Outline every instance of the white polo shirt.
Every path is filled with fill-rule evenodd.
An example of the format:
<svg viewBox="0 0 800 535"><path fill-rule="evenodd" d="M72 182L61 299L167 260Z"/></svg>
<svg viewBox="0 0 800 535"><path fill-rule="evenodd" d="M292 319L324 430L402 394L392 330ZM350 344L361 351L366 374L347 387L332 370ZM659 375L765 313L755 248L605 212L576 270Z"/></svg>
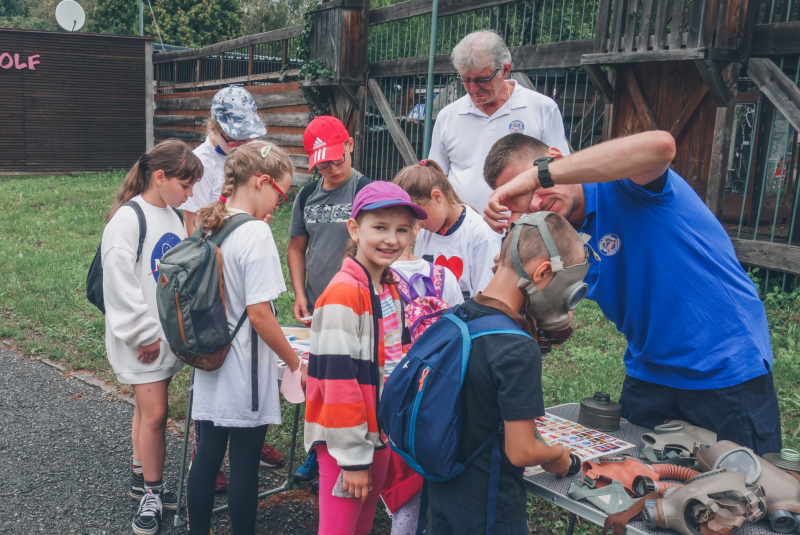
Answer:
<svg viewBox="0 0 800 535"><path fill-rule="evenodd" d="M433 131L429 158L439 163L463 202L472 206L481 214L492 192L483 177L484 162L493 144L508 133L522 133L537 138L549 146L556 147L565 155L569 154L569 146L565 136L562 116L554 100L511 81L514 87L509 100L490 117L478 108L468 94L447 106L439 112Z"/></svg>
<svg viewBox="0 0 800 535"><path fill-rule="evenodd" d="M193 195L179 208L195 213L200 209L215 201L219 198L224 181L224 164L226 156L222 155L218 153L208 137L207 137L204 143L195 148L193 152L201 161L203 165L203 174L201 178L193 187Z"/></svg>

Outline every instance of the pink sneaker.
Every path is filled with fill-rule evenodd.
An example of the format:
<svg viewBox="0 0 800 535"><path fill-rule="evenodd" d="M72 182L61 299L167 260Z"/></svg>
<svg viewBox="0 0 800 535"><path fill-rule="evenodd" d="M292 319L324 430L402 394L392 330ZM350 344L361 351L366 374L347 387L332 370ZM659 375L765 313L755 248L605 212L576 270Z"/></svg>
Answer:
<svg viewBox="0 0 800 535"><path fill-rule="evenodd" d="M272 468L278 467L284 463L284 458L278 450L265 443L262 447L260 461L260 465Z"/></svg>

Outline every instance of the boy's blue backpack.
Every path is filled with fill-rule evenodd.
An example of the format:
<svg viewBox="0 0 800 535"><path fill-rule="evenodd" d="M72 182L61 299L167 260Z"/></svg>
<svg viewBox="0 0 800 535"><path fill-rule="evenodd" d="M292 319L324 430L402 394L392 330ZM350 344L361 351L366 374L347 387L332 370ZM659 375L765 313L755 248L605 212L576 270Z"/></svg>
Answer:
<svg viewBox="0 0 800 535"><path fill-rule="evenodd" d="M456 476L482 452L488 447L492 447L487 515L487 535L493 530L500 471L500 432L503 423L498 421L498 430L487 437L479 447L461 464L458 459L462 427L461 410L461 391L474 339L491 334L510 334L531 337L510 318L503 314L484 316L465 323L464 312L459 305L445 313L423 333L386 381L378 409L378 422L389 438L389 444L412 468L428 481L446 481Z"/></svg>

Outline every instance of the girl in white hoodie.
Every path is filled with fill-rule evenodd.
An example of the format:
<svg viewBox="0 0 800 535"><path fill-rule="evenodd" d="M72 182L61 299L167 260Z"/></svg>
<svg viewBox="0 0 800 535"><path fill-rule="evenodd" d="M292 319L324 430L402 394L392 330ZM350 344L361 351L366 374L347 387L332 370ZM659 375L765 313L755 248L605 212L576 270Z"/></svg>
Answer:
<svg viewBox="0 0 800 535"><path fill-rule="evenodd" d="M172 376L182 368L182 364L173 354L163 336L156 303L156 285L159 274L158 267L161 256L187 236L177 208L191 196L193 186L202 175L203 165L184 142L175 139L162 142L149 153L142 155L129 171L109 213L101 244L104 300L106 309L106 330L105 339L108 359L120 382L132 385L135 397L135 408L132 427L133 465L130 495L141 502L133 523L133 531L138 535L156 534L160 526L162 509L176 509L176 497L164 488L165 434L168 404L167 389ZM139 253L140 231L139 219L135 207L122 205L131 201L141 209L146 225L143 244Z"/></svg>

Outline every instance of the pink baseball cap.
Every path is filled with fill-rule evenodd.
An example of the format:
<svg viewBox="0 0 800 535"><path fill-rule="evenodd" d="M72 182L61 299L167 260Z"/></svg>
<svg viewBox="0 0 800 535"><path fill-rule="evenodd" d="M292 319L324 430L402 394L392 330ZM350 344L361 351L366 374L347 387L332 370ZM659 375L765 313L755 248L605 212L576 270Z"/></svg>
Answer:
<svg viewBox="0 0 800 535"><path fill-rule="evenodd" d="M313 168L320 163L328 161L335 161L341 159L345 150L345 144L350 140L350 135L340 120L331 116L319 116L312 120L306 128L303 137L304 150L309 157L309 170Z"/></svg>
<svg viewBox="0 0 800 535"><path fill-rule="evenodd" d="M425 220L428 216L424 209L412 202L408 193L397 185L391 182L379 181L375 181L364 187L355 197L352 207L352 212L351 217L355 219L361 211L367 211L381 209L396 206L407 206L412 212L415 218L421 220Z"/></svg>

